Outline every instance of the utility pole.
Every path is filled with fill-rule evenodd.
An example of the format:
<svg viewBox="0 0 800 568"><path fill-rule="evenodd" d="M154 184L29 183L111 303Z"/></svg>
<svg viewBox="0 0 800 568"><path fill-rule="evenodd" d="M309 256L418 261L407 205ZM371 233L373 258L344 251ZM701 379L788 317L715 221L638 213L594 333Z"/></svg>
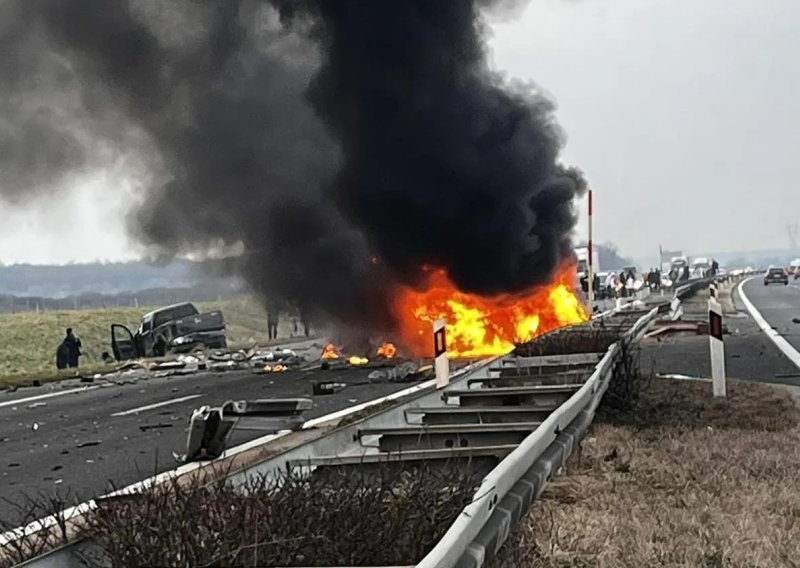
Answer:
<svg viewBox="0 0 800 568"><path fill-rule="evenodd" d="M594 313L594 285L593 246L593 193L591 188L588 191L588 257L587 261L588 271L588 305L590 316Z"/></svg>

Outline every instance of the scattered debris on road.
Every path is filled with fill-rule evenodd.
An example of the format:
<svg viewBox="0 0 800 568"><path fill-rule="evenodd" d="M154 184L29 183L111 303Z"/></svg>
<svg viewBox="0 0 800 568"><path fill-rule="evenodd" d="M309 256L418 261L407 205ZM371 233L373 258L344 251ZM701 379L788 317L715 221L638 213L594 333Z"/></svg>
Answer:
<svg viewBox="0 0 800 568"><path fill-rule="evenodd" d="M143 432L151 430L167 428L173 427L172 423L159 422L155 424L145 424L139 426L139 430Z"/></svg>
<svg viewBox="0 0 800 568"><path fill-rule="evenodd" d="M100 440L93 440L91 441L87 441L76 444L77 449L78 448L82 448L96 446L101 444L103 442Z"/></svg>

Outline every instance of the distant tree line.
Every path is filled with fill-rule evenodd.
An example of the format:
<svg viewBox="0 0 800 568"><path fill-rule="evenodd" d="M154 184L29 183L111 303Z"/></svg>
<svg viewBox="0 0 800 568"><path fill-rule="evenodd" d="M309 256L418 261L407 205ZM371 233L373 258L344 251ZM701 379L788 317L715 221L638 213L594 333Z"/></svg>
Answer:
<svg viewBox="0 0 800 568"><path fill-rule="evenodd" d="M619 270L626 266L634 265L635 263L631 258L623 256L620 252L618 246L613 243L608 242L600 244L594 244L594 249L596 249L598 256L597 260L599 263L601 271L614 270ZM588 245L584 243L577 246L584 247Z"/></svg>
<svg viewBox="0 0 800 568"><path fill-rule="evenodd" d="M125 292L116 294L108 294L88 293L56 298L33 296L0 295L0 313L6 313L73 310L78 309L105 309L110 308L162 306L186 301L197 302L209 302L226 300L238 296L244 292L243 288L233 287L223 287L205 284L193 287L179 288L160 288Z"/></svg>
<svg viewBox="0 0 800 568"><path fill-rule="evenodd" d="M188 261L175 261L162 266L141 262L72 264L66 265L33 265L21 264L0 266L0 295L72 299L86 295L105 295L111 297L124 296L128 292L135 292L143 290L180 288L185 289L209 282L222 288L239 285L238 278L231 277L208 276L202 265Z"/></svg>

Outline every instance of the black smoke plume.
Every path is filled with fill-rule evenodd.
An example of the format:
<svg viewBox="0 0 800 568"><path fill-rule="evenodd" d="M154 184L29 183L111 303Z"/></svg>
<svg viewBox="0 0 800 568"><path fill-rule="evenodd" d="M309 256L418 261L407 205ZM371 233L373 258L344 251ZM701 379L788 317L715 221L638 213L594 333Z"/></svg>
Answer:
<svg viewBox="0 0 800 568"><path fill-rule="evenodd" d="M187 1L7 0L1 4L3 52L11 55L0 64L4 111L10 118L0 128L0 190L7 200L21 201L71 173L117 156L126 156L145 191L129 219L133 236L163 256L241 243L244 253L234 266L262 298L294 300L317 317L358 324L388 325L388 297L393 282L420 283L422 266L443 266L462 289L483 294L521 291L550 280L557 265L571 254L570 234L575 222L572 202L586 186L579 172L556 162L563 137L553 118L554 105L530 86L509 83L488 67L481 10L499 2L460 0L445 1L227 0L201 3Z"/></svg>

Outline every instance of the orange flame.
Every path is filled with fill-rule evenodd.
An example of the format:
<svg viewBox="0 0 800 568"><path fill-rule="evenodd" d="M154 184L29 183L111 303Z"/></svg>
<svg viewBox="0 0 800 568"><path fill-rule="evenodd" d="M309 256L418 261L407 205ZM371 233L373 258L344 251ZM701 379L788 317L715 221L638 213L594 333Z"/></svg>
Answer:
<svg viewBox="0 0 800 568"><path fill-rule="evenodd" d="M338 350L335 345L331 344L326 345L322 352L321 359L326 360L339 359L340 357Z"/></svg>
<svg viewBox="0 0 800 568"><path fill-rule="evenodd" d="M348 360L351 365L355 366L359 366L366 365L369 363L369 359L364 357L355 356L351 356Z"/></svg>
<svg viewBox="0 0 800 568"><path fill-rule="evenodd" d="M471 357L504 354L513 350L515 343L529 341L537 336L564 326L588 320L587 312L574 293L575 267L562 269L553 282L523 294L486 297L460 292L442 269L431 271L424 291L403 287L395 297L394 312L399 322L399 328L404 344L416 354L431 356L433 347L432 322L443 317L446 321L447 357Z"/></svg>
<svg viewBox="0 0 800 568"><path fill-rule="evenodd" d="M386 358L393 358L396 354L396 348L394 344L390 343L383 343L377 350L377 355L382 356Z"/></svg>

